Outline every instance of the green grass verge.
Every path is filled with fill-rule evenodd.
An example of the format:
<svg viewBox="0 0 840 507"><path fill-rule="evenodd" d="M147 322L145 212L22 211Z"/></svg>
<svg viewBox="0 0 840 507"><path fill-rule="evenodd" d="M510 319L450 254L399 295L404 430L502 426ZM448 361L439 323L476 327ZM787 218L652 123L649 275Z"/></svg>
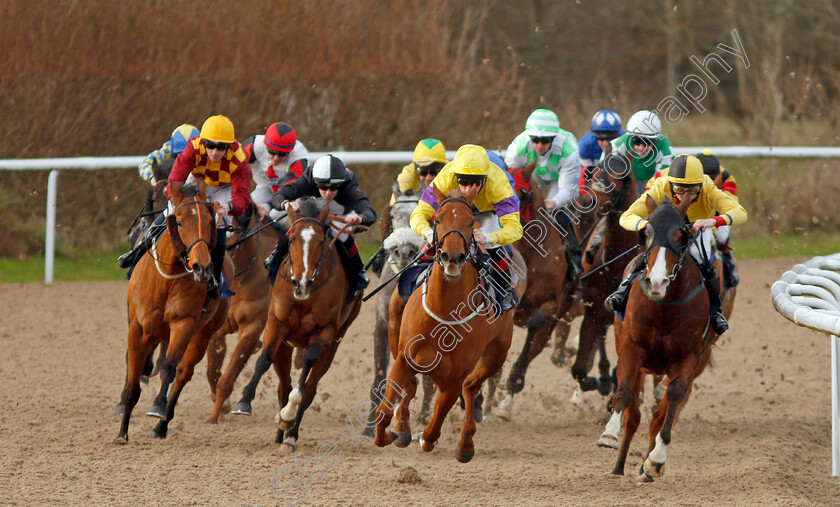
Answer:
<svg viewBox="0 0 840 507"><path fill-rule="evenodd" d="M732 241L737 259L763 259L790 256L812 257L840 252L840 236L817 232L784 233L777 236L734 237ZM117 267L116 258L123 252L115 250L100 252L82 252L71 254L63 254L55 259L54 272L54 281L87 281L124 280L125 271ZM0 283L17 283L38 282L44 280L44 256L34 256L24 260L9 258L0 258ZM361 240L359 246L363 259L367 260L380 246L372 240Z"/></svg>

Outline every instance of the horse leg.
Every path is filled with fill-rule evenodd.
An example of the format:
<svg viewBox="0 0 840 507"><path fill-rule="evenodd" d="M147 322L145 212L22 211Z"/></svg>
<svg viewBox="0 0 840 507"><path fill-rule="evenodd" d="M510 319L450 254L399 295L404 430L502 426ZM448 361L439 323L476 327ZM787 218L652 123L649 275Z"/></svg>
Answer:
<svg viewBox="0 0 840 507"><path fill-rule="evenodd" d="M608 396L613 390L612 379L610 372L610 363L607 355L606 340L606 332L599 336L598 343L599 355L600 357L598 365L600 377L599 378L598 392L603 396Z"/></svg>
<svg viewBox="0 0 840 507"><path fill-rule="evenodd" d="M654 477L660 477L664 472L667 447L670 443L672 430L678 409L682 404L688 393L692 379L690 375L681 375L669 382L663 402L667 407L663 423L658 431L654 426L658 419L652 419L650 429L651 449L639 471L638 482L652 482ZM689 364L682 368L683 372L693 372L696 367L695 362L690 359L684 362Z"/></svg>
<svg viewBox="0 0 840 507"><path fill-rule="evenodd" d="M638 347L626 340L620 347L617 373L618 385L613 398L613 411L623 413L623 432L619 444L619 454L612 474L623 475L626 460L632 438L638 427L641 416L638 397L645 375L640 371L644 352Z"/></svg>
<svg viewBox="0 0 840 507"><path fill-rule="evenodd" d="M215 389L215 399L213 411L207 422L216 423L221 413L230 412L230 404L229 399L235 382L251 355L262 331L266 324L262 319L258 319L239 329L239 338L225 372L218 378ZM214 346L211 341L210 347Z"/></svg>
<svg viewBox="0 0 840 507"><path fill-rule="evenodd" d="M429 415L431 408L431 403L436 391L436 387L432 379L429 375L422 375L423 389L423 397L420 412L417 419L419 423L425 426L428 422Z"/></svg>
<svg viewBox="0 0 840 507"><path fill-rule="evenodd" d="M571 320L567 315L557 321L555 328L553 349L550 360L556 367L561 367L565 364L568 353L567 342L571 327Z"/></svg>
<svg viewBox="0 0 840 507"><path fill-rule="evenodd" d="M168 430L168 424L174 417L175 407L181 392L186 383L191 379L193 374L195 365L199 363L205 354L210 337L210 332L202 329L188 345L182 359L178 364L176 377L173 389L166 406L166 418L159 421L155 428L148 434L152 438L166 438Z"/></svg>
<svg viewBox="0 0 840 507"><path fill-rule="evenodd" d="M221 373L223 362L226 355L226 336L233 331L230 321L226 320L225 324L211 337L208 346L206 355L207 359L206 375L211 391L211 399L216 400L217 386Z"/></svg>
<svg viewBox="0 0 840 507"><path fill-rule="evenodd" d="M390 360L390 354L388 338L388 326L387 319L380 318L381 316L377 315L374 332L374 366L375 376L371 390L370 397L373 407L377 404L378 400L374 395L376 389L385 378ZM372 410L369 414L371 418L367 422L363 431L363 436L372 438L374 433L373 429L375 425L372 418L374 413Z"/></svg>
<svg viewBox="0 0 840 507"><path fill-rule="evenodd" d="M423 450L427 452L431 452L440 436L442 425L448 413L457 400L462 388L462 384L457 379L440 388L436 399L433 414L429 423L425 428L419 440Z"/></svg>
<svg viewBox="0 0 840 507"><path fill-rule="evenodd" d="M166 419L167 396L167 392L176 375L176 369L182 358L190 342L194 335L197 322L197 319L183 319L170 324L170 342L166 352L166 356L161 367L161 385L160 390L153 403L146 415L162 419Z"/></svg>
<svg viewBox="0 0 840 507"><path fill-rule="evenodd" d="M395 429L397 437L394 443L397 447L406 447L410 444L412 437L410 422L410 413L409 406L415 395L417 387L417 379L416 375L408 375L408 381L404 387L405 394L404 394L396 412L396 420Z"/></svg>
<svg viewBox="0 0 840 507"><path fill-rule="evenodd" d="M598 389L600 384L598 378L587 376L593 365L595 348L606 334L609 324L602 314L605 312L587 304L581 326L579 347L576 358L571 370L572 375L582 391L590 391Z"/></svg>
<svg viewBox="0 0 840 507"><path fill-rule="evenodd" d="M483 418L489 421L491 416L493 399L495 399L497 387L501 380L502 369L500 367L499 371L488 379L488 391L486 400L486 404L483 409Z"/></svg>
<svg viewBox="0 0 840 507"><path fill-rule="evenodd" d="M402 386L408 385L415 374L406 361L404 354L400 354L396 358L394 364L391 368L387 378L376 388L377 398L381 400L375 411L376 431L374 442L378 447L383 447L392 443L399 436L392 431L386 431L392 420L397 397L405 398L406 392Z"/></svg>
<svg viewBox="0 0 840 507"><path fill-rule="evenodd" d="M666 386L661 384L665 377L662 375L652 375L653 391L653 410L655 411L660 404L662 403L664 394L665 394Z"/></svg>
<svg viewBox="0 0 840 507"><path fill-rule="evenodd" d="M545 346L556 321L552 318L554 306L552 302L548 302L530 316L527 322L527 335L521 352L512 367L506 383L507 395L501 403L496 414L500 419L508 421L512 420L513 402L513 396L521 392L524 387L524 379L527 368L531 361Z"/></svg>
<svg viewBox="0 0 840 507"><path fill-rule="evenodd" d="M277 390L278 404L278 408L285 406L288 401L292 383L290 374L292 364L293 348L285 346L279 346L273 358L273 366L279 380ZM275 423L277 426L277 432L275 438L275 444L284 444L284 429L280 427L280 417L279 410L275 418ZM293 451L297 443L290 440L287 445Z"/></svg>
<svg viewBox="0 0 840 507"><path fill-rule="evenodd" d="M254 399L256 389L262 377L271 365L277 348L286 346L283 341L287 333L287 329L277 318L270 309L265 330L263 347L255 365L255 370L250 381L243 389L241 398L230 413L240 415L252 415L251 401Z"/></svg>
<svg viewBox="0 0 840 507"><path fill-rule="evenodd" d="M147 349L141 349L142 327L133 320L129 328L127 358L127 368L125 385L121 395L121 401L119 406L123 406L121 424L119 433L114 443L124 444L128 442L128 428L132 411L141 394L140 379L146 356L151 352Z"/></svg>

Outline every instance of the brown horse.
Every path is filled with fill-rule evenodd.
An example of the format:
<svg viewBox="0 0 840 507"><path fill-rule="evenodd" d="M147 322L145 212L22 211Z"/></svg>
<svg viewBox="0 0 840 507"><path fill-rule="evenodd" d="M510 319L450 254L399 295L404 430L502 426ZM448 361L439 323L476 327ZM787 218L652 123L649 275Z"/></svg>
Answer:
<svg viewBox="0 0 840 507"><path fill-rule="evenodd" d="M215 224L211 204L204 202L205 186L201 181L198 186L171 187L171 198L174 210L167 219L168 234L164 234L161 238L139 262L129 283L128 294L128 315L129 321L127 374L121 401L123 407L122 420L117 442L126 444L131 413L140 395L139 379L145 363L159 343L169 340L166 356L161 369L161 389L149 413L162 419L149 436L156 438L166 438L169 423L174 416L174 409L182 389L192 376L194 367L203 357L210 337L223 323L228 307L228 300L213 299L205 305L207 282L213 275L213 267L210 261L210 250L215 241ZM233 272L229 258L224 265L227 274ZM174 379L171 396L167 399L167 390Z"/></svg>
<svg viewBox="0 0 840 507"><path fill-rule="evenodd" d="M476 430L475 413L475 398L483 382L497 372L504 363L511 340L513 328L513 314L509 312L498 315L485 291L473 258L479 252L473 241L473 215L470 203L457 197L447 199L438 189L433 189L440 205L434 222L436 255L432 271L424 285L413 293L404 307L398 293L392 295L390 312L389 339L396 359L385 382L384 396L376 411L376 445L381 447L394 442L402 448L411 442L408 406L416 391L418 372L430 375L438 389L433 414L420 439L423 451L432 452L439 437L444 419L461 393L465 401L465 417L455 457L462 463L470 461L474 454L473 436ZM396 433L387 430L393 416L397 396L402 397L397 414Z"/></svg>
<svg viewBox="0 0 840 507"><path fill-rule="evenodd" d="M231 298L226 322L212 337L207 353L207 376L214 402L214 408L208 422L216 423L221 413L230 411L229 400L235 382L251 355L259 349L259 338L266 326L271 290L270 284L261 262L271 253L278 239L275 229L269 225L261 223L255 207L251 206L248 213L242 217L234 217L233 230L228 239L228 249L232 258L235 272L231 289L236 293ZM224 374L220 373L226 352L226 336L238 331L238 341Z"/></svg>
<svg viewBox="0 0 840 507"><path fill-rule="evenodd" d="M600 169L591 183L591 188L598 200L597 212L603 225L596 225L604 228L603 239L591 262L584 258L584 274L580 284L584 311L577 356L571 370L572 374L582 391L598 390L601 395L605 396L611 393L613 388L606 348L606 333L614 318L613 314L604 308L604 301L618 286L623 276L624 269L636 253L632 249L638 242L638 235L621 227L619 222L620 215L636 200L635 181L627 161L619 157L608 157L605 168ZM600 353L599 378L588 376L594 362L596 348ZM590 248L595 240L595 234L588 239L584 252Z"/></svg>
<svg viewBox="0 0 840 507"><path fill-rule="evenodd" d="M521 352L511 368L506 384L507 394L496 411L496 416L504 420L511 420L513 411L513 396L523 389L526 370L531 362L545 347L561 316L567 313L573 302L575 285L570 278L563 240L561 233L550 214L544 209L544 198L538 186L532 183L531 177L536 164L532 163L523 169L514 171L515 190L520 201L520 216L523 221L523 237L513 245L523 256L527 270L527 286L514 315L514 325L527 328L527 335ZM569 336L567 327L565 336Z"/></svg>
<svg viewBox="0 0 840 507"><path fill-rule="evenodd" d="M288 211L292 224L289 232L290 246L288 255L281 265L272 291L262 350L255 366L253 377L243 390L242 398L235 407L236 413L249 414L257 385L269 366L273 365L280 380L277 391L280 411L275 419L278 425L275 442L281 445L282 452L293 452L296 448L301 419L315 396L318 382L329 368L342 338L358 314L361 306L361 291L348 300L348 277L327 232L330 225L329 205L320 209L314 200L306 200L300 203L300 212ZM298 386L292 389L290 373L293 347L304 349L303 366Z"/></svg>
<svg viewBox="0 0 840 507"><path fill-rule="evenodd" d="M709 327L709 298L699 266L689 255L691 244L697 239L685 223L683 218L690 201L686 200L676 209L667 198L651 213L647 229L648 237L645 258L648 268L633 283L630 289L624 323L615 318L618 386L613 398L614 415L605 434L614 435L618 419L622 421L622 434L619 445L619 454L613 473L623 475L630 443L640 422L639 395L646 374L668 375L668 382L665 395L650 423L648 456L641 466L638 481L649 482L663 474L667 447L670 443L672 429L691 392L693 381L705 369L711 358L711 347L718 338ZM653 199L648 198L648 208L654 207Z"/></svg>

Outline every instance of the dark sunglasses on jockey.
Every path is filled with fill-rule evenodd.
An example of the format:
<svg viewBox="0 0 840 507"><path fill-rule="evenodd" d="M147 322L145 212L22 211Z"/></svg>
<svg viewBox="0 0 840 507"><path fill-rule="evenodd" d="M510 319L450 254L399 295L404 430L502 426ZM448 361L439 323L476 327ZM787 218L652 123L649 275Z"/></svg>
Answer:
<svg viewBox="0 0 840 507"><path fill-rule="evenodd" d="M216 150L227 151L230 145L229 143L225 143L217 142L206 139L202 141L204 145L207 150Z"/></svg>
<svg viewBox="0 0 840 507"><path fill-rule="evenodd" d="M632 145L652 145L654 144L654 140L646 137L638 136L633 136L630 141Z"/></svg>
<svg viewBox="0 0 840 507"><path fill-rule="evenodd" d="M268 154L273 157L275 156L277 157L284 158L288 156L290 152L279 151L271 149L267 149Z"/></svg>
<svg viewBox="0 0 840 507"><path fill-rule="evenodd" d="M530 136L530 139L533 144L550 144L554 141L554 136L538 137L540 136Z"/></svg>
<svg viewBox="0 0 840 507"><path fill-rule="evenodd" d="M327 180L316 180L315 182L318 189L325 190L338 190L343 183L343 181L335 182Z"/></svg>
<svg viewBox="0 0 840 507"><path fill-rule="evenodd" d="M436 176L440 171L444 165L443 163L439 162L433 162L425 166L418 166L415 162L415 167L418 175L421 177L425 177L429 175Z"/></svg>
<svg viewBox="0 0 840 507"><path fill-rule="evenodd" d="M475 185L482 186L486 180L486 176L480 175L460 175L456 175L458 184L462 186L471 186Z"/></svg>
<svg viewBox="0 0 840 507"><path fill-rule="evenodd" d="M593 135L597 141L610 141L618 137L618 131L593 131Z"/></svg>

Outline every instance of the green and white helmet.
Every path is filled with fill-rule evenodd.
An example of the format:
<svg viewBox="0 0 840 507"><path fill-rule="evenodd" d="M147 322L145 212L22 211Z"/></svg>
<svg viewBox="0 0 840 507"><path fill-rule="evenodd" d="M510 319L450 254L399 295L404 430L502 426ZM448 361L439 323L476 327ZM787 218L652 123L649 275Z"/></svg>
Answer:
<svg viewBox="0 0 840 507"><path fill-rule="evenodd" d="M543 137L554 137L559 134L560 128L558 117L554 112L546 109L537 109L527 118L525 129L525 133L530 136Z"/></svg>

